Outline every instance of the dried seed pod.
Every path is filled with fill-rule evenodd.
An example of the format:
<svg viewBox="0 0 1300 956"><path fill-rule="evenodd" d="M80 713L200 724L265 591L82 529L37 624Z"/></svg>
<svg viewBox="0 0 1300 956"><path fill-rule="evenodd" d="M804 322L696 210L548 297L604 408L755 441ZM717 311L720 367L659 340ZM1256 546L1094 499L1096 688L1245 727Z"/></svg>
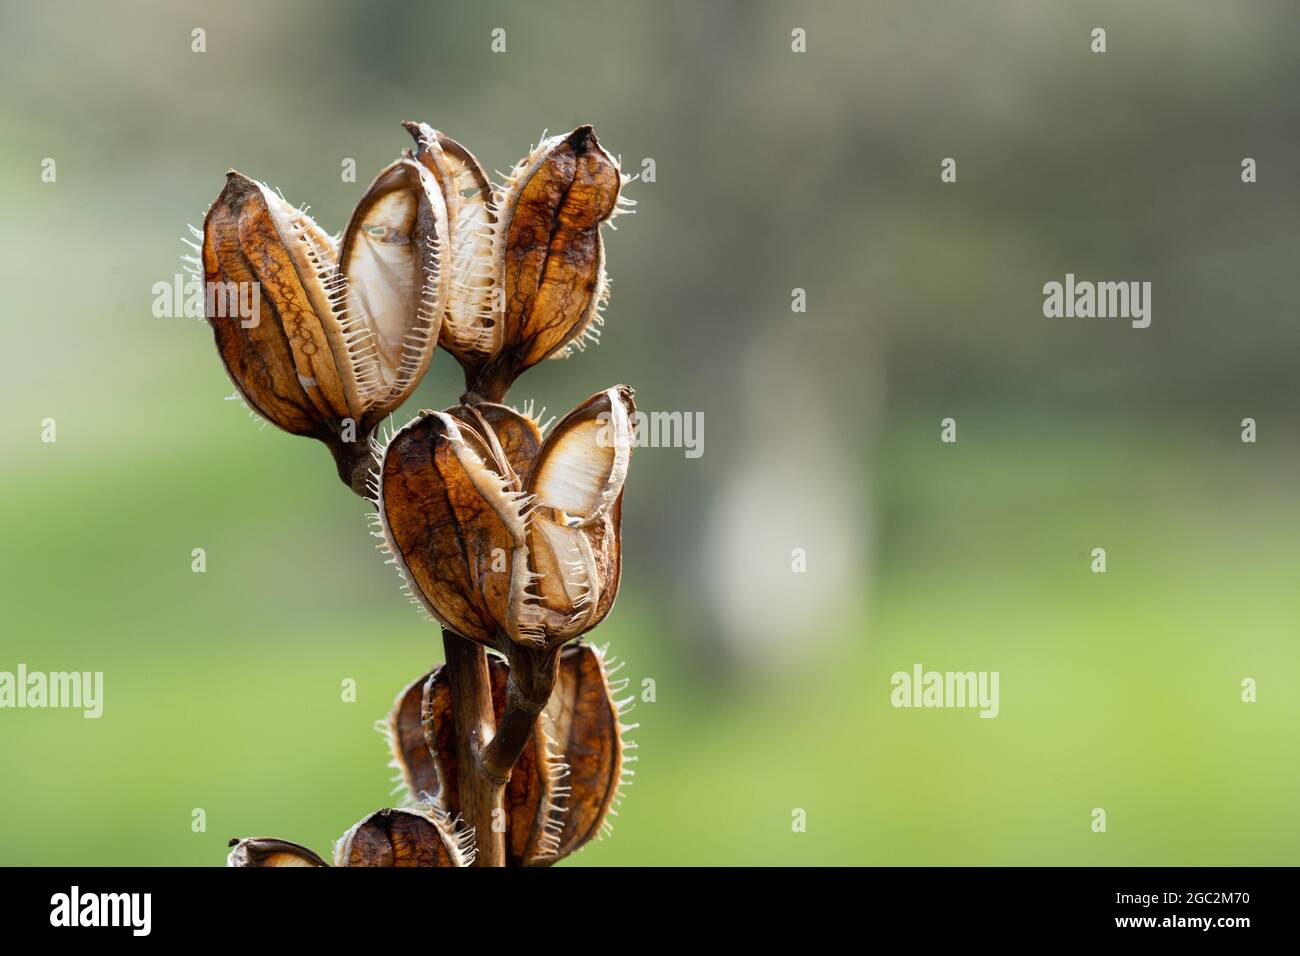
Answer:
<svg viewBox="0 0 1300 956"><path fill-rule="evenodd" d="M556 136L544 142L518 166L495 203L500 226L495 233L505 298L504 335L519 372L565 347L591 328L605 283L603 250L599 226L613 215L622 183L617 162L601 147L591 126L580 126L566 136Z"/></svg>
<svg viewBox="0 0 1300 956"><path fill-rule="evenodd" d="M557 859L564 812L560 801L566 791L567 766L555 754L543 723L539 717L530 737L512 771L503 799L507 822L505 851L508 866L548 866ZM495 717L499 724L506 708L509 667L506 661L495 657L490 660L490 674Z"/></svg>
<svg viewBox="0 0 1300 956"><path fill-rule="evenodd" d="M446 200L450 232L448 246L449 252L450 286L439 343L458 358L463 366L477 367L500 348L502 325L493 317L491 300L495 274L492 257L492 231L495 220L491 185L477 159L462 145L426 124L406 122L404 126L416 141L415 157L436 179Z"/></svg>
<svg viewBox="0 0 1300 956"><path fill-rule="evenodd" d="M393 756L393 766L400 771L403 783L413 800L430 803L444 810L449 809L441 791L448 783L446 771L438 766L435 752L426 738L424 710L433 674L425 674L404 688L397 697L385 724L385 735ZM440 685L446 694L446 680ZM449 700L443 706L450 707Z"/></svg>
<svg viewBox="0 0 1300 956"><path fill-rule="evenodd" d="M542 718L555 747L567 766L567 795L555 858L560 859L576 851L607 827L607 818L619 802L621 785L628 782L632 771L625 766L636 758L625 757L626 745L613 692L603 656L590 643L576 642L562 649L555 687Z"/></svg>
<svg viewBox="0 0 1300 956"><path fill-rule="evenodd" d="M342 323L353 362L357 365L362 399L366 406L366 431L402 403L418 384L428 366L439 337L449 281L444 264L449 229L445 199L437 184L418 163L401 159L380 173L359 202L344 232L339 255L339 278L347 284L347 304Z"/></svg>
<svg viewBox="0 0 1300 956"><path fill-rule="evenodd" d="M549 865L579 849L601 831L619 799L620 786L631 777L624 732L604 656L588 642L576 642L562 649L553 693L512 772L504 794L507 864L513 866ZM431 795L436 812L443 818L457 818L461 812L455 744L454 711L446 671L441 667L409 685L397 699L388 723L394 756L412 793ZM489 656L489 671L495 719L499 722L505 711L509 666L502 658Z"/></svg>
<svg viewBox="0 0 1300 956"><path fill-rule="evenodd" d="M290 433L318 438L331 448L347 481L358 460L366 457L366 434L410 393L426 370L438 338L448 280L439 264L447 231L447 208L435 180L420 164L405 158L383 170L361 199L345 232L341 248L306 214L266 186L232 171L223 191L206 214L201 259L208 290L206 312L220 355L235 385L251 409Z"/></svg>
<svg viewBox="0 0 1300 956"><path fill-rule="evenodd" d="M310 849L295 843L274 838L245 838L231 840L229 845L233 848L227 857L227 867L325 867L330 865Z"/></svg>
<svg viewBox="0 0 1300 956"><path fill-rule="evenodd" d="M497 447L521 488L541 447L542 439L538 423L528 415L501 404L481 402L471 405L460 405L448 409L448 413L460 421L472 423L477 430L486 436L495 436Z"/></svg>
<svg viewBox="0 0 1300 956"><path fill-rule="evenodd" d="M411 684L400 694L388 719L389 737L395 760L413 797L425 794L438 812L453 820L461 815L453 704L446 670L441 667ZM528 866L549 863L557 850L561 823L556 799L566 768L547 751L547 737L539 726L515 765L502 799L505 812L507 865ZM508 664L496 656L488 660L495 719L500 720L505 710Z"/></svg>
<svg viewBox="0 0 1300 956"><path fill-rule="evenodd" d="M617 386L593 396L564 417L552 430L537 455L524 489L535 507L528 524L528 552L532 581L529 588L511 592L511 637L526 643L551 644L567 640L593 629L606 616L616 598L621 572L621 498L632 449L631 419L635 409L631 388Z"/></svg>
<svg viewBox="0 0 1300 956"><path fill-rule="evenodd" d="M367 816L343 835L336 844L334 865L361 867L466 867L472 860L472 835L467 831L456 833L437 813L415 808L382 809Z"/></svg>
<svg viewBox="0 0 1300 956"><path fill-rule="evenodd" d="M455 350L465 369L468 390L495 402L500 400L520 373L547 357L562 357L599 337L600 312L609 295L600 228L617 210L623 177L615 160L601 147L591 127L582 125L568 134L546 139L516 165L506 183L492 198L491 246L486 280L491 310L484 318L479 297L473 298L480 320L469 326L478 331L477 341L485 348ZM472 288L477 293L484 288L483 272L475 273Z"/></svg>
<svg viewBox="0 0 1300 956"><path fill-rule="evenodd" d="M464 637L496 648L512 587L526 585L526 503L503 462L492 460L492 446L477 430L443 412L422 412L420 416L395 434L385 449L379 468L379 484L376 504L383 534L397 566L419 600L440 623Z"/></svg>
<svg viewBox="0 0 1300 956"><path fill-rule="evenodd" d="M594 628L613 606L621 570L621 497L632 449L633 392L625 386L617 386L593 396L561 420L541 446L535 422L515 411L487 402L455 407L447 412L426 412L396 433L381 455L376 505L379 525L395 564L418 601L444 626L471 640L504 651L503 638L538 647L563 642Z"/></svg>

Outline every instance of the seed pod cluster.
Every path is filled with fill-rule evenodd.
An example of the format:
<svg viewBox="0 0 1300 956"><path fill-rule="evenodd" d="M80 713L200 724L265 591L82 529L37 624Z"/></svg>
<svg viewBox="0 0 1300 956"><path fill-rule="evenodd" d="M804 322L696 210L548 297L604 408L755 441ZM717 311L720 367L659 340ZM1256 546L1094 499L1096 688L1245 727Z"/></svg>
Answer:
<svg viewBox="0 0 1300 956"><path fill-rule="evenodd" d="M470 151L425 123L405 123L416 144L375 178L337 238L271 188L232 171L205 218L198 265L208 285L206 316L225 367L250 409L289 433L317 438L331 448L341 479L374 503L373 528L414 601L442 626L447 661L399 693L385 729L412 802L363 817L334 844L334 866L548 865L576 851L602 831L631 772L609 668L601 652L579 639L605 620L621 580L621 513L636 416L632 389L620 384L593 395L549 428L504 402L518 376L544 359L564 357L597 339L609 291L601 227L633 204L620 194L627 178L588 126L542 140L495 189ZM377 426L417 389L438 344L453 355L465 371L466 393L444 411L425 410L381 443ZM228 863L237 867L328 866L307 847L273 838L232 840Z"/></svg>
<svg viewBox="0 0 1300 956"><path fill-rule="evenodd" d="M543 442L535 421L504 406L480 403L439 412L426 411L394 435L379 460L376 502L378 522L387 546L415 598L443 625L474 641L504 651L504 639L544 647L575 638L597 626L613 605L621 574L620 501L631 455L634 403L631 389L618 385L589 398L557 423Z"/></svg>
<svg viewBox="0 0 1300 956"><path fill-rule="evenodd" d="M463 365L467 391L498 402L521 372L549 357L565 357L597 340L609 289L600 227L632 204L619 196L625 179L614 159L601 147L590 125L546 139L516 164L506 182L490 195L484 186L486 179L475 159L459 145L424 124L406 124L417 143L415 156L442 183L458 187L465 195L448 201L452 215L451 268L454 276L440 342Z"/></svg>
<svg viewBox="0 0 1300 956"><path fill-rule="evenodd" d="M610 829L609 819L634 774L629 765L636 760L620 716L631 700L614 700L627 681L611 681L610 660L592 644L578 641L562 649L554 691L515 767L504 793L503 810L507 866L547 866L559 861ZM411 805L378 811L358 822L334 844L334 866L464 866L473 861L473 834L458 824L461 812L452 692L445 668L440 666L400 691L383 728ZM330 866L307 847L274 838L231 840L230 867ZM508 663L493 655L489 660L493 708L498 721L505 713Z"/></svg>
<svg viewBox="0 0 1300 956"><path fill-rule="evenodd" d="M367 451L366 437L377 423L402 403L424 376L438 339L448 278L442 268L448 234L446 204L432 176L419 164L404 158L385 169L367 190L338 242L322 230L305 211L294 207L267 186L231 171L224 190L208 211L203 231L202 266L207 285L206 312L225 368L250 409L290 433L318 438L330 447L342 469ZM231 309L231 303L252 303L252 309Z"/></svg>
<svg viewBox="0 0 1300 956"><path fill-rule="evenodd" d="M575 642L562 650L554 691L516 765L503 797L507 863L516 866L549 865L576 851L601 832L618 801L620 788L630 780L632 758L619 715L629 701L616 702L604 655L589 643ZM445 668L438 668L410 684L398 696L385 726L395 765L409 794L453 819L461 814L453 706ZM489 659L494 713L499 721L505 713L508 663L494 656Z"/></svg>

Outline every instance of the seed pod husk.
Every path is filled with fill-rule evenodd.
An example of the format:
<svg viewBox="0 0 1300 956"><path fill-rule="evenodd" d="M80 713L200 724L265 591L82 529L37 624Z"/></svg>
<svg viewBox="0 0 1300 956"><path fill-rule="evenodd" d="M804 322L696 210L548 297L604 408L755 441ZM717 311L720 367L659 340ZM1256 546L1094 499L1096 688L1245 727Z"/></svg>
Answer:
<svg viewBox="0 0 1300 956"><path fill-rule="evenodd" d="M336 844L334 865L361 867L465 867L472 858L468 832L458 834L435 813L417 808L382 809L367 816L343 835Z"/></svg>
<svg viewBox="0 0 1300 956"><path fill-rule="evenodd" d="M496 271L493 267L492 240L495 219L491 186L479 162L464 146L426 124L406 122L404 126L416 141L414 156L436 179L446 200L450 233L448 245L450 282L439 344L455 355L463 366L478 367L500 348L502 325L493 317L491 300Z"/></svg>
<svg viewBox="0 0 1300 956"><path fill-rule="evenodd" d="M471 405L457 405L446 411L459 421L469 423L478 431L495 437L496 443L521 489L542 444L542 439L538 423L528 415L498 403L478 402Z"/></svg>
<svg viewBox="0 0 1300 956"><path fill-rule="evenodd" d="M448 818L457 819L462 812L452 698L445 668L440 667L410 685L399 695L388 721L390 741L396 762L412 795L427 794L433 807ZM528 866L549 863L558 845L559 824L556 798L564 767L548 753L545 732L534 732L515 765L503 796L506 827L507 866ZM494 655L488 662L495 718L500 720L505 710L508 664ZM412 713L419 713L418 728L412 729Z"/></svg>
<svg viewBox="0 0 1300 956"><path fill-rule="evenodd" d="M471 640L504 651L504 639L539 647L561 643L594 628L613 606L621 572L621 497L632 450L633 392L624 385L594 395L563 418L539 447L536 423L511 409L489 403L473 403L442 412L426 412L396 433L382 454L376 505L383 534L394 562L417 600L444 626Z"/></svg>
<svg viewBox="0 0 1300 956"><path fill-rule="evenodd" d="M632 448L631 420L635 410L632 389L618 385L588 399L563 418L549 433L531 468L524 489L534 509L529 519L527 539L531 587L512 592L509 636L524 643L553 645L594 629L607 614L616 598L621 572L621 499Z"/></svg>
<svg viewBox="0 0 1300 956"><path fill-rule="evenodd" d="M615 213L623 178L615 160L601 147L591 127L582 125L568 134L548 138L516 165L509 179L493 200L492 286L498 291L492 315L501 328L494 330L495 352L484 365L466 364L467 389L497 402L521 372L548 357L563 357L597 338L601 310L609 292L600 227Z"/></svg>
<svg viewBox="0 0 1300 956"><path fill-rule="evenodd" d="M602 654L588 642L574 642L561 651L554 691L512 772L504 794L507 866L547 866L579 849L600 832L619 797L619 789L627 774L619 712ZM451 819L461 814L453 705L445 669L440 667L411 684L399 695L389 721L395 758L412 793L432 795L437 813ZM489 656L489 670L495 718L500 721L505 711L509 665L499 657ZM417 700L420 727L414 728Z"/></svg>
<svg viewBox="0 0 1300 956"><path fill-rule="evenodd" d="M491 445L471 427L442 412L425 412L397 433L386 448L379 468L378 510L383 533L397 565L415 595L438 621L463 637L496 648L513 586L524 587L526 579L516 582L512 576L526 574L524 543L526 528L525 501L499 462L490 462Z"/></svg>
<svg viewBox="0 0 1300 956"><path fill-rule="evenodd" d="M587 642L575 642L562 649L555 688L544 712L543 719L556 751L561 754L568 769L567 784L569 791L563 814L559 818L562 822L555 859L560 859L578 850L601 832L619 799L620 786L631 775L625 764L623 730L602 655Z"/></svg>
<svg viewBox="0 0 1300 956"><path fill-rule="evenodd" d="M227 867L325 867L330 865L313 851L301 845L276 838L244 838L229 841L232 849L227 858Z"/></svg>
<svg viewBox="0 0 1300 956"><path fill-rule="evenodd" d="M393 764L400 772L405 786L412 799L433 804L445 811L449 807L442 792L449 781L454 788L456 782L448 780L447 771L436 763L438 756L445 751L442 747L435 749L426 738L424 710L432 674L425 674L408 685L400 692L386 721L386 735L393 757ZM441 682L442 693L447 694L446 680ZM449 699L441 706L450 707Z"/></svg>
<svg viewBox="0 0 1300 956"><path fill-rule="evenodd" d="M202 261L208 292L204 309L227 372L250 409L289 433L314 437L330 446L342 474L368 455L366 437L375 424L404 401L426 370L438 338L448 281L439 263L447 231L445 202L432 176L417 162L404 158L381 172L355 209L340 246L307 215L266 186L232 171L223 191L205 216Z"/></svg>

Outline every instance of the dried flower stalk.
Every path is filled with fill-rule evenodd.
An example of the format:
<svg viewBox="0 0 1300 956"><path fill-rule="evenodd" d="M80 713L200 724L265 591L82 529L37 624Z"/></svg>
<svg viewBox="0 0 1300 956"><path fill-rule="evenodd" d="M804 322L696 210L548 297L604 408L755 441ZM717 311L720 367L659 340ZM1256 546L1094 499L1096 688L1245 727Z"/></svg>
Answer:
<svg viewBox="0 0 1300 956"><path fill-rule="evenodd" d="M545 435L536 419L503 403L517 377L545 358L564 357L596 340L609 289L600 227L632 204L619 195L626 180L589 125L539 143L495 190L468 149L425 124L405 123L416 145L376 177L337 239L266 186L233 172L205 218L201 262L208 283L249 283L257 290L260 321L242 322L209 303L208 317L222 361L250 408L287 432L317 438L329 447L343 482L375 504L373 525L413 600L441 625L446 662L402 690L385 725L395 761L415 805L375 811L346 832L335 845L334 866L544 866L573 853L601 831L630 772L619 712L603 655L580 638L601 623L614 603L621 575L621 505L632 449L633 392L615 385L581 403ZM381 444L377 425L415 391L437 344L454 354L465 372L466 392L446 411L425 410ZM327 866L314 851L276 838L232 840L231 866Z"/></svg>

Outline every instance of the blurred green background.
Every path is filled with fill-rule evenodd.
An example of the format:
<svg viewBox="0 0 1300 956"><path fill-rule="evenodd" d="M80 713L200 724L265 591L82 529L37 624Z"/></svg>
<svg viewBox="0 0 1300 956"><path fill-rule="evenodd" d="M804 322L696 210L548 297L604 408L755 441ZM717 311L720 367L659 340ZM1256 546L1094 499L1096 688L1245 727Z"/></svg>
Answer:
<svg viewBox="0 0 1300 956"><path fill-rule="evenodd" d="M1295 97L1297 12L1293 3L366 3L1 3L0 78L4 395L0 669L104 671L103 718L65 711L0 710L0 864L221 864L229 836L278 835L325 851L344 828L390 800L386 751L371 722L442 652L436 631L408 607L322 445L256 426L238 406L202 321L152 316L152 285L177 275L185 223L199 224L230 166L271 183L337 231L373 174L408 144L399 120L423 119L467 143L489 169L506 170L541 133L589 122L631 173L653 157L657 181L628 187L639 211L605 236L614 291L600 348L529 372L511 394L561 411L615 381L635 385L641 409L703 412L704 456L641 448L627 483L623 597L594 637L627 661L633 688L652 676L658 698L633 710L640 760L613 834L570 864L1279 864L1297 862L1300 521L1295 266L1300 104ZM1153 325L1043 318L1041 286L1064 276L1153 282ZM1002 714L891 708L889 676L918 662L928 669L999 671ZM443 353L401 415L453 403L462 383ZM1108 573L1089 573L1091 548L1107 548ZM939 183L942 158L958 160L957 184ZM1258 160L1259 183L1239 181L1244 156ZM939 443L943 417L957 419L958 443ZM1259 443L1240 442L1245 416L1259 421ZM1088 50L1095 26L1107 29L1107 53ZM807 53L791 52L791 29L807 30ZM790 311L794 287L807 289L808 312ZM1092 808L1107 810L1107 833L1091 832ZM1258 681L1258 703L1240 701L1245 677ZM207 53L191 53L192 29L206 29ZM791 572L792 548L806 549L807 573ZM207 573L190 572L195 547L207 549ZM356 159L358 183L340 181L343 159ZM506 29L507 52L490 52L493 28ZM44 418L57 420L57 443L40 441ZM358 681L358 701L340 701L344 678ZM57 182L40 181L44 158L57 160ZM192 809L206 811L207 832L191 832Z"/></svg>

